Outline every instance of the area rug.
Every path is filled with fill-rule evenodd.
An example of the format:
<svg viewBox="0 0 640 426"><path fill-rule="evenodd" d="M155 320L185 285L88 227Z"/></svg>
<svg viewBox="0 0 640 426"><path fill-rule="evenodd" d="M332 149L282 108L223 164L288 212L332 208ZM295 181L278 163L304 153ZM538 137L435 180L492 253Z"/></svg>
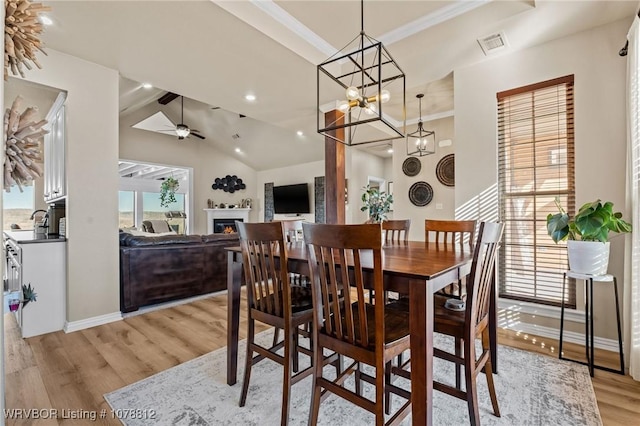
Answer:
<svg viewBox="0 0 640 426"><path fill-rule="evenodd" d="M121 420L126 426L149 425L272 425L280 424L282 368L271 360L264 360L253 367L246 407L239 407L238 403L242 385L245 345L244 340L240 345L238 384L231 386L226 385L226 347L212 352L105 395L112 408L127 416ZM502 418L493 415L485 377L481 374L478 379L478 395L482 425L602 425L588 370L585 366L499 345L498 351L500 372L494 377ZM321 404L319 425L369 425L374 423L373 415L333 395ZM469 420L466 402L434 390L433 422L437 425L467 425ZM290 409L290 425L307 425L312 379L309 377L293 386ZM434 377L439 381L452 384L454 376L452 364L436 359L434 363ZM452 344L446 336L436 335L436 346L446 349ZM257 340L266 344L273 338L270 331L259 334ZM395 384L409 389L411 383L399 378ZM393 397L395 409L403 403L402 397ZM365 394L373 395L373 388L365 384ZM411 424L410 415L402 424ZM327 367L329 375L335 371L332 367Z"/></svg>

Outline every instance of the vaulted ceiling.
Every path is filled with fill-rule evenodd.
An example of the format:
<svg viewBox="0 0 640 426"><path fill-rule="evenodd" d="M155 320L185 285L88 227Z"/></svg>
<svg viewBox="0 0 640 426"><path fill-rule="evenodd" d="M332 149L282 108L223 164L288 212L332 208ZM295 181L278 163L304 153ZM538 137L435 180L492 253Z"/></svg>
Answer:
<svg viewBox="0 0 640 426"><path fill-rule="evenodd" d="M274 137L291 148L279 152L292 164L302 160L296 156L304 150L306 159L323 159L322 140L316 133L316 66L356 36L360 30L360 1L210 1L50 1L54 25L47 27L44 38L49 47L120 71L123 78L121 88L121 112L124 117L153 102L167 90L185 96L185 121L206 135L207 140L194 139L193 143L210 143L233 156L238 143L244 143L245 155L257 170L279 167L270 156L275 148L263 142ZM373 0L364 2L364 27L367 34L382 41L406 74L408 123L415 122L418 116L417 93L425 93L423 116L451 116L453 112L453 70L487 59L477 40L499 32L505 34L508 45L493 55L502 55L624 18L632 18L637 5L636 1L412 1ZM178 103L173 101L167 114L172 121L179 117ZM151 82L157 90L142 89L139 82ZM306 144L301 149L297 131L302 131ZM255 102L245 101L245 94L256 95ZM226 125L224 132L220 131L220 123ZM240 120L238 113L248 116Z"/></svg>

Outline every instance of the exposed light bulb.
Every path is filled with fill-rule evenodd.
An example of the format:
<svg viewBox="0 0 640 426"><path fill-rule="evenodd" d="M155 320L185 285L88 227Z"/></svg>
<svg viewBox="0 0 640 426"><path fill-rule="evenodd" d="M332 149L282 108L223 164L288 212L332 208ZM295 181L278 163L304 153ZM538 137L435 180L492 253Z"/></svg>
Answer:
<svg viewBox="0 0 640 426"><path fill-rule="evenodd" d="M346 91L346 95L347 99L352 100L356 100L360 98L360 94L357 88L353 86L349 86Z"/></svg>
<svg viewBox="0 0 640 426"><path fill-rule="evenodd" d="M338 110L342 112L342 113L346 113L350 108L349 102L345 100L338 102Z"/></svg>
<svg viewBox="0 0 640 426"><path fill-rule="evenodd" d="M368 115L373 115L377 113L377 109L375 104L371 103L372 104L368 104L364 109L365 113Z"/></svg>
<svg viewBox="0 0 640 426"><path fill-rule="evenodd" d="M380 99L382 103L385 103L389 101L391 97L390 92L387 90L382 90L380 93Z"/></svg>

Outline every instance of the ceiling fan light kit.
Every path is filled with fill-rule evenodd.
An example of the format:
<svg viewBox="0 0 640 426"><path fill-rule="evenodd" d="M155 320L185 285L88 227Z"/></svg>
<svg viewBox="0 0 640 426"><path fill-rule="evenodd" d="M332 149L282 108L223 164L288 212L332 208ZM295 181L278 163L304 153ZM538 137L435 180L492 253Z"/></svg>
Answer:
<svg viewBox="0 0 640 426"><path fill-rule="evenodd" d="M183 140L190 136L194 136L201 139L205 139L205 137L199 134L199 130L191 129L188 125L184 124L184 98L185 97L181 96L181 112L180 123L176 124L173 130L177 136L178 140ZM159 99L158 102L162 104L165 104L176 98L173 96L179 96L169 92ZM164 103L161 101L167 101L168 98L168 102Z"/></svg>
<svg viewBox="0 0 640 426"><path fill-rule="evenodd" d="M404 138L406 125L405 75L382 43L368 36L364 31L364 21L363 0L361 0L361 31L349 44L322 63L317 66L317 132L349 146ZM384 114L383 105L393 100L392 105L400 111L401 116L399 120ZM326 122L324 114L335 109L340 112L334 121ZM344 129L344 138L337 134L338 129Z"/></svg>

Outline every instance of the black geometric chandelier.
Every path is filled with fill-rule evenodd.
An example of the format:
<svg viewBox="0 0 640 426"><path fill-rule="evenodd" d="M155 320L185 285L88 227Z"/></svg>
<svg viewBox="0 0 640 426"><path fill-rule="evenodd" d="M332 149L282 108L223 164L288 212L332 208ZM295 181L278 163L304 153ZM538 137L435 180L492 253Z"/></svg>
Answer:
<svg viewBox="0 0 640 426"><path fill-rule="evenodd" d="M405 75L382 43L366 35L364 28L363 0L361 0L361 32L342 49L325 61L317 66L317 132L347 145L356 145L405 138L406 118ZM327 123L326 112L338 110ZM383 109L394 111L396 118L384 113ZM344 137L335 134L338 129L344 129Z"/></svg>
<svg viewBox="0 0 640 426"><path fill-rule="evenodd" d="M416 156L424 156L434 154L436 150L435 135L435 131L424 130L421 113L421 101L425 94L419 94L415 96L419 99L419 106L420 116L417 130L407 134L407 155Z"/></svg>

